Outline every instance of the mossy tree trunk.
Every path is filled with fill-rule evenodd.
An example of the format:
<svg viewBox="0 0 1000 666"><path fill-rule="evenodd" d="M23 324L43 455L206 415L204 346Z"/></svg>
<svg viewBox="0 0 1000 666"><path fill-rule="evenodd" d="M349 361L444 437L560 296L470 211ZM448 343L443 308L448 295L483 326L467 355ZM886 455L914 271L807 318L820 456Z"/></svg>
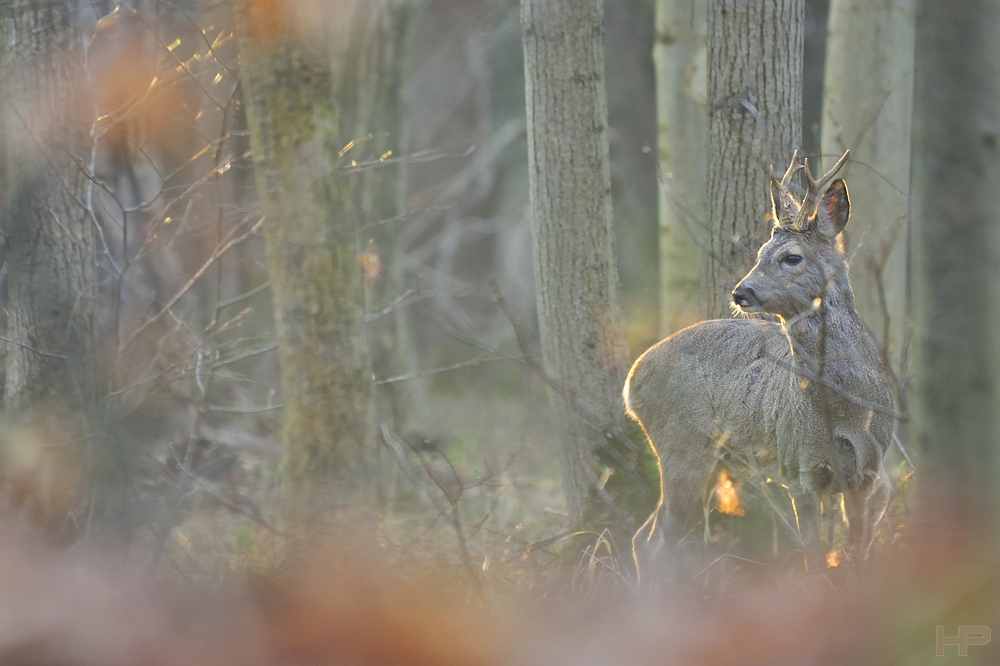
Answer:
<svg viewBox="0 0 1000 666"><path fill-rule="evenodd" d="M1000 4L983 0L954 3L921 0L917 2L913 129L913 258L914 354L911 408L913 438L925 455L920 478L923 508L949 522L955 521L955 503L966 503L996 513L1000 496L1000 452L997 445L1000 417L1000 187Z"/></svg>
<svg viewBox="0 0 1000 666"><path fill-rule="evenodd" d="M706 24L705 5L698 0L656 0L656 39L653 56L656 73L656 94L658 133L658 155L661 181L659 192L660 332L665 336L699 321L705 311L701 287L702 268L706 259L696 240L696 235L704 236L703 225L707 218L705 210L705 171L707 132L707 119L705 107L706 65Z"/></svg>
<svg viewBox="0 0 1000 666"><path fill-rule="evenodd" d="M359 67L376 32L368 0L339 1L335 10L313 16L297 11L294 4L270 0L245 0L236 5L244 88L258 192L262 202L284 396L285 481L283 504L289 556L300 557L315 548L333 546L349 560L373 546L376 528L371 474L374 439L373 385L364 326L364 294L355 229L358 179L345 174L351 158L341 151L350 143L365 111L362 94L370 69Z"/></svg>
<svg viewBox="0 0 1000 666"><path fill-rule="evenodd" d="M613 233L605 81L603 6L602 0L522 0L522 32L525 63L529 178L538 316L545 367L558 388L549 392L556 415L563 480L571 523L591 523L589 499L606 489L601 480L604 469L596 463L603 439L621 432L623 415L620 395L628 365Z"/></svg>
<svg viewBox="0 0 1000 666"><path fill-rule="evenodd" d="M732 289L754 264L756 249L766 240L772 226L765 217L770 209L768 167L773 164L780 174L801 142L802 64L804 26L804 0L771 0L763 3L744 0L712 0L709 12L708 100L709 124L707 178L708 186L708 244L710 252L705 278L708 317L729 317Z"/></svg>

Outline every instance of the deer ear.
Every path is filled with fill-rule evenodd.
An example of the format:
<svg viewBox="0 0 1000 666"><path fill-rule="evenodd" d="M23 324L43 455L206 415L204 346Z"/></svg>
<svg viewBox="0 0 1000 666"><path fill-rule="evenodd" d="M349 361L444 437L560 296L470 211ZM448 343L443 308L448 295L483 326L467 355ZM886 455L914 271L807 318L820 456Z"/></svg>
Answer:
<svg viewBox="0 0 1000 666"><path fill-rule="evenodd" d="M830 237L834 237L842 232L847 225L850 213L850 201L847 187L844 179L837 179L829 187L820 200L817 210L817 224L819 232Z"/></svg>
<svg viewBox="0 0 1000 666"><path fill-rule="evenodd" d="M781 197L781 191L778 187L772 175L771 179L771 183L768 189L771 193L771 214L773 218L774 226L781 226L781 214L784 201Z"/></svg>
<svg viewBox="0 0 1000 666"><path fill-rule="evenodd" d="M772 178L769 188L771 200L771 211L773 226L780 226L781 198L780 192L776 187Z"/></svg>

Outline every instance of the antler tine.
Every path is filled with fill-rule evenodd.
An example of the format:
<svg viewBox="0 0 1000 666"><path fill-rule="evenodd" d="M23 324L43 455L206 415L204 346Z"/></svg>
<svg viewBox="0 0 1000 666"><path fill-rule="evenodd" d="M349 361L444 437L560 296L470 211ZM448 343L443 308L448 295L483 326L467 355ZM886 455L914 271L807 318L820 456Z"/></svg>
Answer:
<svg viewBox="0 0 1000 666"><path fill-rule="evenodd" d="M803 164L808 185L807 191L801 205L792 222L789 226L796 229L803 229L816 212L822 188L832 179L848 160L849 152L847 150L830 171L825 174L818 180L813 180L807 157Z"/></svg>
<svg viewBox="0 0 1000 666"><path fill-rule="evenodd" d="M782 181L777 178L774 169L773 165L769 165L769 175L771 184L777 188L781 189L783 185Z"/></svg>
<svg viewBox="0 0 1000 666"><path fill-rule="evenodd" d="M793 153L792 159L781 180L780 185L782 189L786 190L789 183L794 174L803 168L803 165L798 163L798 150L796 149Z"/></svg>
<svg viewBox="0 0 1000 666"><path fill-rule="evenodd" d="M774 211L776 215L775 224L782 226L787 225L790 220L798 216L800 209L800 204L788 189L793 175L804 167L798 163L798 150L796 150L789 165L779 182L772 165L768 167L771 185L777 193L777 199Z"/></svg>
<svg viewBox="0 0 1000 666"><path fill-rule="evenodd" d="M807 179L809 186L810 194L817 195L828 182L837 174L847 161L851 152L847 150L833 167L824 175L818 180L813 180L808 165L808 159L805 160L805 167Z"/></svg>

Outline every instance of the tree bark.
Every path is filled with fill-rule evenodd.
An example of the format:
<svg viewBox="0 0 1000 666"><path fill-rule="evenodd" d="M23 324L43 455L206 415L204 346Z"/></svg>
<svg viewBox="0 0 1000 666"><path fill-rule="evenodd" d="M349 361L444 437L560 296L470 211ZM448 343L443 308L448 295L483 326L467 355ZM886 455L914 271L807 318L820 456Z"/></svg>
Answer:
<svg viewBox="0 0 1000 666"><path fill-rule="evenodd" d="M339 1L335 13L310 16L298 12L294 4L268 0L248 0L237 5L243 80L258 191L266 218L265 231L284 396L285 481L283 504L289 556L298 558L314 548L332 545L349 560L355 548L365 552L374 545L375 526L371 471L374 442L373 388L364 323L364 293L354 228L357 179L346 177L343 168L351 159L344 152L364 112L360 96L368 69L358 67L376 27L367 0Z"/></svg>
<svg viewBox="0 0 1000 666"><path fill-rule="evenodd" d="M3 110L4 174L6 193L7 306L5 408L13 414L34 408L54 407L62 413L88 414L100 400L95 339L96 274L93 221L85 208L88 184L82 165L89 163L90 143L88 132L94 107L85 86L83 37L73 24L75 3L64 0L19 0L9 3L0 16L0 36L3 40Z"/></svg>
<svg viewBox="0 0 1000 666"><path fill-rule="evenodd" d="M656 89L658 132L658 156L661 181L659 191L660 334L666 336L700 320L706 308L701 288L701 280L705 257L697 244L695 235L703 236L703 226L707 218L705 209L707 122L705 103L706 69L706 17L703 3L693 0L656 0L656 40L653 54L656 71Z"/></svg>
<svg viewBox="0 0 1000 666"><path fill-rule="evenodd" d="M704 286L708 298L706 314L710 317L726 317L730 312L731 290L754 263L756 250L770 232L769 214L768 166L773 164L780 173L801 143L802 61L804 24L804 0L775 0L764 2L741 0L714 0L710 7L708 75L709 125L707 177L708 181L708 246L710 251Z"/></svg>
<svg viewBox="0 0 1000 666"><path fill-rule="evenodd" d="M539 324L545 367L559 388L550 392L557 423L563 480L571 522L578 524L585 519L585 505L591 491L597 490L600 471L594 469L595 453L604 434L621 432L622 407L620 394L627 369L628 357L621 309L612 224L603 33L603 4L601 0L522 0L522 21L525 70L530 192Z"/></svg>
<svg viewBox="0 0 1000 666"><path fill-rule="evenodd" d="M924 506L933 512L958 500L996 511L1000 485L997 440L1000 410L1000 351L997 332L1000 328L1000 71L1000 5L983 0L954 3L919 0L917 8L913 129L913 300L915 320L912 407L912 433L925 455L921 483Z"/></svg>
<svg viewBox="0 0 1000 666"><path fill-rule="evenodd" d="M905 192L909 187L914 41L914 0L834 0L830 4L822 128L822 153L829 164L850 148L851 160L841 174L849 181L853 215L847 243L857 310L890 357L898 364L904 339L909 333L906 291L907 247L905 225L909 202ZM897 376L905 376L905 369L897 367Z"/></svg>

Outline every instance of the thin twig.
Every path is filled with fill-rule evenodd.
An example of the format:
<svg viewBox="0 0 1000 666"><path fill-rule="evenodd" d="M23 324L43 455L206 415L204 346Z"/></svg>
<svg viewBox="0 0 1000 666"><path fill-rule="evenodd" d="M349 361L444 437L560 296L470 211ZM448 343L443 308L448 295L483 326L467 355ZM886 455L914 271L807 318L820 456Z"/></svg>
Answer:
<svg viewBox="0 0 1000 666"><path fill-rule="evenodd" d="M265 219L261 218L250 230L238 237L224 243L221 247L216 249L205 263L167 303L160 311L148 319L133 332L124 343L125 347L142 332L168 312L190 289L205 272L227 251L234 246L253 235L262 225ZM230 236L237 231L239 227L235 227L228 236Z"/></svg>
<svg viewBox="0 0 1000 666"><path fill-rule="evenodd" d="M25 343L14 340L0 334L0 340L29 350L43 356L68 360L68 355L60 354L44 351Z"/></svg>
<svg viewBox="0 0 1000 666"><path fill-rule="evenodd" d="M174 459L179 469L193 480L210 496L217 501L225 506L257 523L278 536L284 536L282 531L272 526L254 510L252 511L227 499L217 491L206 483L202 478L196 475L186 468L179 459L175 455Z"/></svg>

